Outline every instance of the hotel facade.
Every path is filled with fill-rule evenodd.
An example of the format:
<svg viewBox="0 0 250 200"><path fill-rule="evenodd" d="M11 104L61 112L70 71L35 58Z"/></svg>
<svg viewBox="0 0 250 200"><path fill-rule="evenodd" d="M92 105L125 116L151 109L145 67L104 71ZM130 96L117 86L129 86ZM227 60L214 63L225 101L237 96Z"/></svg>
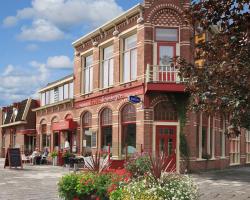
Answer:
<svg viewBox="0 0 250 200"><path fill-rule="evenodd" d="M123 160L126 154L138 152L148 152L154 154L164 152L168 155L177 171L189 170L193 171L216 168L221 169L233 165L245 164L250 162L250 132L244 132L238 137L227 138L224 133L227 126L227 119L218 114L210 115L203 113L186 112L185 105L190 95L185 90L184 81L179 78L178 71L173 58L179 56L191 62L194 58L192 39L194 33L192 28L185 19L184 10L189 7L189 0L145 0L143 4L137 5L93 31L73 42L74 54L74 74L69 76L48 85L40 90L41 100L41 107L34 109L36 115L37 145L40 149L47 147L51 150L63 150L65 141L69 141L71 151L76 154L87 155L91 152L110 149L114 160Z"/></svg>

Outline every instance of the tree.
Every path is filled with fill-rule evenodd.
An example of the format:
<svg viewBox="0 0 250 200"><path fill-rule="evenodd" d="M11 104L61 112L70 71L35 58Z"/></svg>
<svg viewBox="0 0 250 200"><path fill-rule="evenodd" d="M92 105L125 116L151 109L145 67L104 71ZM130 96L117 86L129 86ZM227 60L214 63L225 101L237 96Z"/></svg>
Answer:
<svg viewBox="0 0 250 200"><path fill-rule="evenodd" d="M183 78L187 78L187 89L191 94L191 106L194 110L212 113L219 112L229 116L230 128L230 132L240 134L240 128L245 128L250 130L250 11L249 13L250 0L200 0L198 1L193 1L187 15L190 23L195 27L199 26L199 29L209 34L209 40L195 45L196 57L202 57L205 61L203 67L197 67L194 63L189 63L183 59L179 58L180 74Z"/></svg>

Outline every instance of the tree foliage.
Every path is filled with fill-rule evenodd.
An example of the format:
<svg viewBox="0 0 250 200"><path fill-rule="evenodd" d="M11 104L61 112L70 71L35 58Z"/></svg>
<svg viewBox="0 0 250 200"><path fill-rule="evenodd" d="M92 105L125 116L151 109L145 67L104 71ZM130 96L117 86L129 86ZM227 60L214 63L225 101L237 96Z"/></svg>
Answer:
<svg viewBox="0 0 250 200"><path fill-rule="evenodd" d="M197 25L199 26L199 30L201 30L209 35L208 40L195 45L196 56L205 59L204 66L200 68L180 58L179 62L180 66L180 73L183 78L187 78L187 89L191 94L191 106L194 110L212 113L218 112L222 113L226 116L230 116L229 120L231 127L230 132L239 134L240 127L250 129L250 14L249 10L250 0L201 0L199 1L193 1L190 9L187 13L188 18L196 31Z"/></svg>

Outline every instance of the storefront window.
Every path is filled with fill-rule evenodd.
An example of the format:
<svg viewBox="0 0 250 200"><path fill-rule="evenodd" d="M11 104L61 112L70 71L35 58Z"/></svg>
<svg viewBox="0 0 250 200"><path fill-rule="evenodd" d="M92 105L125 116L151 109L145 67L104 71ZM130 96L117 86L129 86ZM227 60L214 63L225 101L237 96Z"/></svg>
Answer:
<svg viewBox="0 0 250 200"><path fill-rule="evenodd" d="M108 150L108 148L109 144L112 148L112 110L107 108L106 108L102 111L101 116L101 131L102 137L101 141L102 147L104 150Z"/></svg>
<svg viewBox="0 0 250 200"><path fill-rule="evenodd" d="M126 150L127 152L128 153L135 153L136 151L136 111L135 107L131 104L127 104L122 110L121 117L122 115L122 153L125 154ZM127 150L126 149L127 147Z"/></svg>
<svg viewBox="0 0 250 200"><path fill-rule="evenodd" d="M92 145L92 134L91 130L92 122L92 114L90 112L86 112L83 116L82 122L83 126L83 145L86 148L96 147L95 146L92 146L96 144L94 144Z"/></svg>
<svg viewBox="0 0 250 200"><path fill-rule="evenodd" d="M124 40L124 44L123 63L123 82L128 82L136 79L137 75L137 34L135 34L125 39Z"/></svg>

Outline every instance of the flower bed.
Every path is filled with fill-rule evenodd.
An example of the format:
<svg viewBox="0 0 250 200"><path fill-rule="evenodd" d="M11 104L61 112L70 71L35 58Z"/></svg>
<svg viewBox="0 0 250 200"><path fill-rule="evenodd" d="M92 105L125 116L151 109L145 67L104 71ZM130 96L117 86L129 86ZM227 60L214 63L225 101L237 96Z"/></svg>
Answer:
<svg viewBox="0 0 250 200"><path fill-rule="evenodd" d="M103 168L98 159L92 160L92 164L90 163L89 171L76 174L74 173L63 176L58 185L59 187L59 194L62 199L68 200L77 199L81 200L82 199L86 200L90 199L99 200L128 200L132 199L137 200L180 200L178 199L187 200L198 200L198 191L197 187L191 179L187 176L178 174L171 172L167 172L170 165L165 156L154 158L150 156L144 155L142 157L138 156L131 158L125 166L126 169L111 169Z"/></svg>

